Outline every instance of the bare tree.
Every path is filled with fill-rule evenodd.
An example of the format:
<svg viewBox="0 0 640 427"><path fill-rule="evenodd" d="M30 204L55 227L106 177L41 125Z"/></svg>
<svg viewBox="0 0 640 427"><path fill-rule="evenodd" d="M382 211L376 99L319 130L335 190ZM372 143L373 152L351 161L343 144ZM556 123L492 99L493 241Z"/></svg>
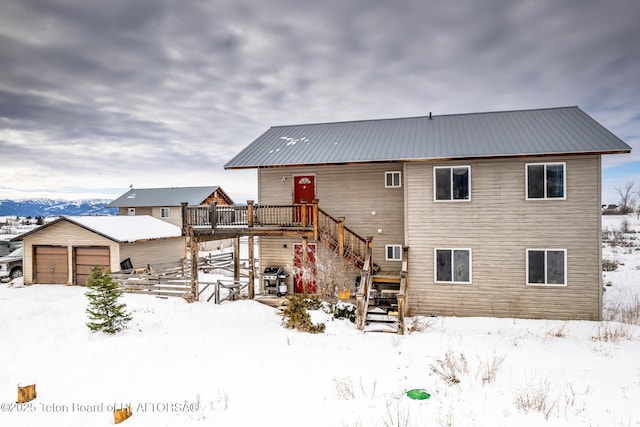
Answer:
<svg viewBox="0 0 640 427"><path fill-rule="evenodd" d="M633 192L634 182L629 182L623 187L615 187L615 192L619 195L620 199L620 213L625 214L630 213L628 212L633 212Z"/></svg>

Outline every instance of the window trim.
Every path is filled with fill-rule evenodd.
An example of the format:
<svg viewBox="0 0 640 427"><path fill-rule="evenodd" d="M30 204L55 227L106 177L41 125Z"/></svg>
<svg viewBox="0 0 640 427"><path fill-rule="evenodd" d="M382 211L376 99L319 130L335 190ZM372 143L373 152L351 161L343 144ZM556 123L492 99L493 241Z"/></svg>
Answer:
<svg viewBox="0 0 640 427"><path fill-rule="evenodd" d="M469 285L473 283L472 271L473 269L472 248L448 247L435 247L434 250L434 283L439 284L458 284ZM452 281L446 281L438 280L437 267L437 252L447 250L452 252L451 260L452 264L452 273L454 269L453 262L454 262L453 251L459 250L462 251L467 251L469 255L469 281L453 281L453 273L452 276Z"/></svg>
<svg viewBox="0 0 640 427"><path fill-rule="evenodd" d="M127 210L127 215L130 216L135 216L136 214L136 208L134 207L129 207Z"/></svg>
<svg viewBox="0 0 640 427"><path fill-rule="evenodd" d="M525 163L524 173L525 175L525 198L527 201L532 200L532 201L547 200L567 200L567 169L566 162L535 162L533 163ZM563 165L563 197L547 197L547 186L546 167L549 165ZM531 166L540 166L540 165L544 166L544 180L543 185L544 193L544 197L538 198L529 198L528 171L528 167Z"/></svg>
<svg viewBox="0 0 640 427"><path fill-rule="evenodd" d="M472 184L471 165L452 165L450 166L433 166L433 201L439 203L462 202L470 202L472 199ZM467 168L468 172L469 197L466 199L453 199L453 168ZM450 183L451 199L437 199L437 189L436 170L440 169L450 169Z"/></svg>
<svg viewBox="0 0 640 427"><path fill-rule="evenodd" d="M567 267L568 263L567 256L567 248L526 248L525 253L526 270L525 271L525 282L526 286L558 287L567 287L568 283L568 274ZM550 251L559 252L563 252L564 258L564 275L562 284L558 284L548 283L547 258L547 252ZM529 283L529 253L532 251L543 251L545 255L545 266L544 277L545 283Z"/></svg>
<svg viewBox="0 0 640 427"><path fill-rule="evenodd" d="M389 244L385 245L385 260L388 261L401 262L402 260L402 245L396 244ZM390 247L394 248L394 256L396 247L398 250L399 258L389 258L388 256L389 252L389 248L392 248Z"/></svg>
<svg viewBox="0 0 640 427"><path fill-rule="evenodd" d="M161 207L160 210L160 218L170 218L171 208L167 207ZM166 217L165 215L164 217L163 213L165 210L167 213Z"/></svg>
<svg viewBox="0 0 640 427"><path fill-rule="evenodd" d="M402 175L401 171L385 171L385 188L401 188L402 186ZM398 185L388 185L388 176L391 176L389 175L393 176L397 175L398 177ZM392 183L394 181L393 177L392 179Z"/></svg>

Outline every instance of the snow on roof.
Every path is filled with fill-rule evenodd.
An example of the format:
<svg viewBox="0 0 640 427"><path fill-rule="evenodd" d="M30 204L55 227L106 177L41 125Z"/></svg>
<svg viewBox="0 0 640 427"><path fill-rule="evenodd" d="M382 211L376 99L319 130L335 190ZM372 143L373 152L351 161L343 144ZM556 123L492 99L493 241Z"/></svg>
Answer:
<svg viewBox="0 0 640 427"><path fill-rule="evenodd" d="M165 221L146 215L140 215L138 216L86 216L64 217L63 218L78 225L103 235L117 242L133 242L139 240L157 239L182 236L182 232L180 228Z"/></svg>

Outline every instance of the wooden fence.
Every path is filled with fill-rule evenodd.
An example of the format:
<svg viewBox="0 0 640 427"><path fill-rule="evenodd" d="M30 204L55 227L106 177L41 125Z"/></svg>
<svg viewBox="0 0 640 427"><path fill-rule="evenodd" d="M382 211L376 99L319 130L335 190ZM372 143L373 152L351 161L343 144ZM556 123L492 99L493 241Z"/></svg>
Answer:
<svg viewBox="0 0 640 427"><path fill-rule="evenodd" d="M194 299L193 281L190 274L190 260L184 260L178 263L161 264L149 266L145 269L133 269L116 272L111 274L112 279L116 282L122 291L128 293L145 294L163 297L180 297L190 300Z"/></svg>

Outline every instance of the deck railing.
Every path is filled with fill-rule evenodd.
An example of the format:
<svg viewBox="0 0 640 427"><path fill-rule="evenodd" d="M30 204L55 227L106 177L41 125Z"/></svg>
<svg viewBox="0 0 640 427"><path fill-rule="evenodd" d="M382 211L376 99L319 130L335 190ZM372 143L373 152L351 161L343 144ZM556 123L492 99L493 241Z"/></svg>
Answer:
<svg viewBox="0 0 640 427"><path fill-rule="evenodd" d="M361 272L360 286L356 294L356 327L360 330L364 330L366 324L366 320L370 296L370 291L372 284L373 273L372 250L371 244L369 246L366 254L364 266Z"/></svg>
<svg viewBox="0 0 640 427"><path fill-rule="evenodd" d="M276 227L288 229L313 230L314 239L321 241L336 250L339 255L345 257L360 268L364 267L366 256L370 241L360 236L355 232L344 225L345 219L334 217L318 207L318 201L314 199L313 203L306 203L286 205L257 205L252 201L248 201L247 205L218 205L214 202L209 206L189 206L183 202L183 230L210 227L214 233L218 229Z"/></svg>

